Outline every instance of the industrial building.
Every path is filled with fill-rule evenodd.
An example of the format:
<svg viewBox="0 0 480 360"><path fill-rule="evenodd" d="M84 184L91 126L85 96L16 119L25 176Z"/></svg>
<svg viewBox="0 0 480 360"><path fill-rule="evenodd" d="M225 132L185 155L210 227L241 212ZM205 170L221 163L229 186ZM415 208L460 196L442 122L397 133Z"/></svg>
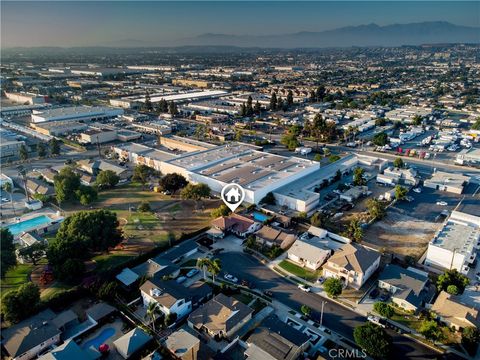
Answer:
<svg viewBox="0 0 480 360"><path fill-rule="evenodd" d="M31 127L37 132L44 135L51 136L61 136L75 132L79 132L88 128L88 125L82 122L76 121L56 121L52 122L31 123Z"/></svg>
<svg viewBox="0 0 480 360"><path fill-rule="evenodd" d="M79 106L77 107L66 107L43 110L33 110L31 117L33 123L37 123L53 121L63 121L67 120L74 121L98 121L112 119L123 114L123 109L106 107L97 107Z"/></svg>
<svg viewBox="0 0 480 360"><path fill-rule="evenodd" d="M448 219L443 226L428 245L426 256L424 264L430 266L441 269L456 269L463 274L467 274L469 270L469 265L475 261L477 251L480 247L480 217L457 211L453 211Z"/></svg>
<svg viewBox="0 0 480 360"><path fill-rule="evenodd" d="M424 185L425 187L457 194L462 194L466 185L469 183L471 177L460 174L437 171L432 176L430 179L424 181Z"/></svg>
<svg viewBox="0 0 480 360"><path fill-rule="evenodd" d="M5 92L6 98L14 102L19 103L26 105L42 104L46 102L46 96L31 93L21 92L20 93L14 92Z"/></svg>

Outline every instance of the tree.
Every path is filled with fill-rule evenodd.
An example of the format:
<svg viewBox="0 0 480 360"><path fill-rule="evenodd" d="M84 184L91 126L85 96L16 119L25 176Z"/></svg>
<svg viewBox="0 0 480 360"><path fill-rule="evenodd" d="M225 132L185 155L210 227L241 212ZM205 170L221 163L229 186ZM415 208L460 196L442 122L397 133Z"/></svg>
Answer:
<svg viewBox="0 0 480 360"><path fill-rule="evenodd" d="M18 322L34 314L37 310L40 300L40 291L38 287L30 281L21 285L17 290L8 292L2 299L2 313L7 321L14 323Z"/></svg>
<svg viewBox="0 0 480 360"><path fill-rule="evenodd" d="M177 115L178 113L178 109L176 104L172 101L169 104L169 114L173 116Z"/></svg>
<svg viewBox="0 0 480 360"><path fill-rule="evenodd" d="M316 97L317 101L322 101L325 96L326 92L326 89L324 85L321 85L317 87L316 92Z"/></svg>
<svg viewBox="0 0 480 360"><path fill-rule="evenodd" d="M109 281L102 284L97 291L97 297L103 300L108 301L114 301L117 294L118 289L118 285L117 282L113 281Z"/></svg>
<svg viewBox="0 0 480 360"><path fill-rule="evenodd" d="M376 145L379 146L383 146L387 144L388 142L388 136L385 132L381 132L373 136L372 142Z"/></svg>
<svg viewBox="0 0 480 360"><path fill-rule="evenodd" d="M321 162L322 158L322 155L321 154L317 154L315 155L313 160L319 162Z"/></svg>
<svg viewBox="0 0 480 360"><path fill-rule="evenodd" d="M0 233L0 240L1 246L0 257L1 261L0 266L0 273L2 278L4 277L7 271L11 268L16 265L16 256L15 251L14 238L12 234L8 228L1 228Z"/></svg>
<svg viewBox="0 0 480 360"><path fill-rule="evenodd" d="M362 168L358 167L354 169L353 182L354 185L357 186L362 186L366 184L366 182L364 178L365 170Z"/></svg>
<svg viewBox="0 0 480 360"><path fill-rule="evenodd" d="M75 191L75 194L81 204L85 206L92 203L93 202L98 198L98 193L96 189L90 186L82 185L80 185L79 189Z"/></svg>
<svg viewBox="0 0 480 360"><path fill-rule="evenodd" d="M34 244L19 249L19 255L28 261L33 263L33 265L37 265L37 261L41 259L45 254L46 246L44 243L39 242L35 242Z"/></svg>
<svg viewBox="0 0 480 360"><path fill-rule="evenodd" d="M59 155L60 153L61 148L60 147L60 143L54 136L49 142L49 146L51 155Z"/></svg>
<svg viewBox="0 0 480 360"><path fill-rule="evenodd" d="M361 242L363 238L363 230L361 226L360 220L358 217L354 217L350 222L347 227L346 231L344 233L345 236L351 239L356 242Z"/></svg>
<svg viewBox="0 0 480 360"><path fill-rule="evenodd" d="M322 227L325 225L326 219L324 215L320 212L316 212L311 216L310 220L310 224L317 227Z"/></svg>
<svg viewBox="0 0 480 360"><path fill-rule="evenodd" d="M395 159L393 163L394 167L399 168L403 168L405 166L404 163L403 159L399 157L395 158Z"/></svg>
<svg viewBox="0 0 480 360"><path fill-rule="evenodd" d="M255 105L254 106L254 113L256 114L260 114L262 110L259 101L256 101Z"/></svg>
<svg viewBox="0 0 480 360"><path fill-rule="evenodd" d="M147 92L146 94L144 103L143 108L148 111L150 111L154 108L153 107L151 100L150 94Z"/></svg>
<svg viewBox="0 0 480 360"><path fill-rule="evenodd" d="M222 204L221 206L216 209L212 210L211 214L210 214L212 218L217 218L223 216L228 216L231 212L231 211L226 205Z"/></svg>
<svg viewBox="0 0 480 360"><path fill-rule="evenodd" d="M472 130L480 130L480 119L479 117L471 127Z"/></svg>
<svg viewBox="0 0 480 360"><path fill-rule="evenodd" d="M118 184L120 180L120 178L114 171L110 170L101 170L97 176L95 183L99 188L112 188Z"/></svg>
<svg viewBox="0 0 480 360"><path fill-rule="evenodd" d="M446 271L446 272L438 277L437 283L437 287L439 291L448 291L448 285L456 285L459 294L462 294L465 288L470 282L468 278L464 275L460 273L455 269L451 269Z"/></svg>
<svg viewBox="0 0 480 360"><path fill-rule="evenodd" d="M371 217L375 220L379 220L385 217L386 213L385 207L384 203L378 200L379 199L372 198L367 201L367 210Z"/></svg>
<svg viewBox="0 0 480 360"><path fill-rule="evenodd" d="M452 295L458 295L459 291L457 286L455 285L449 285L447 288L447 292Z"/></svg>
<svg viewBox="0 0 480 360"><path fill-rule="evenodd" d="M210 260L207 266L207 267L208 272L212 275L212 279L214 283L215 281L215 276L216 276L220 273L221 269L221 263L220 259L216 258L217 259Z"/></svg>
<svg viewBox="0 0 480 360"><path fill-rule="evenodd" d="M386 124L386 119L384 118L377 118L375 121L375 125L378 126L385 126Z"/></svg>
<svg viewBox="0 0 480 360"><path fill-rule="evenodd" d="M377 302L375 303L374 304L374 310L382 316L387 318L391 318L394 314L394 310L393 309L388 303L382 302Z"/></svg>
<svg viewBox="0 0 480 360"><path fill-rule="evenodd" d="M255 248L257 243L254 235L249 235L247 238L246 243L245 241L245 246L249 248Z"/></svg>
<svg viewBox="0 0 480 360"><path fill-rule="evenodd" d="M176 321L178 316L177 315L175 312L172 312L168 314L165 316L164 322L164 325L167 327L171 325Z"/></svg>
<svg viewBox="0 0 480 360"><path fill-rule="evenodd" d="M247 103L245 110L245 112L247 116L252 116L254 112L253 105L253 100L251 96L248 96Z"/></svg>
<svg viewBox="0 0 480 360"><path fill-rule="evenodd" d="M26 146L22 144L19 150L19 156L22 161L26 161L27 160L29 156L27 147Z"/></svg>
<svg viewBox="0 0 480 360"><path fill-rule="evenodd" d="M434 341L439 341L443 339L444 335L441 328L436 321L432 320L423 320L418 330L420 334L422 334L426 339L436 342Z"/></svg>
<svg viewBox="0 0 480 360"><path fill-rule="evenodd" d="M139 205L137 209L140 212L149 212L153 211L151 209L150 203L147 201L142 201Z"/></svg>
<svg viewBox="0 0 480 360"><path fill-rule="evenodd" d="M462 334L462 343L466 345L467 347L471 347L478 344L480 341L480 331L477 327L471 326L464 328Z"/></svg>
<svg viewBox="0 0 480 360"><path fill-rule="evenodd" d="M408 192L408 189L402 186L398 185L396 185L395 188L395 198L398 200L403 200L405 199Z"/></svg>
<svg viewBox="0 0 480 360"><path fill-rule="evenodd" d="M416 125L417 126L421 124L422 122L422 117L418 115L415 115L413 118L413 125Z"/></svg>
<svg viewBox="0 0 480 360"><path fill-rule="evenodd" d="M337 155L333 155L329 156L329 163L332 163L337 161L340 160L341 157Z"/></svg>
<svg viewBox="0 0 480 360"><path fill-rule="evenodd" d="M64 279L71 282L83 274L83 261L89 257L92 252L105 251L116 245L122 240L122 236L116 214L110 211L104 209L92 211L80 211L66 218L62 223L54 239L50 240L47 249L47 257L55 272L59 278Z"/></svg>
<svg viewBox="0 0 480 360"><path fill-rule="evenodd" d="M39 142L37 145L37 151L38 155L40 158L44 158L45 157L47 153L46 152L46 147L44 143L43 142Z"/></svg>
<svg viewBox="0 0 480 360"><path fill-rule="evenodd" d="M342 283L340 279L332 277L330 277L325 280L323 287L328 296L334 298L338 296L342 293Z"/></svg>
<svg viewBox="0 0 480 360"><path fill-rule="evenodd" d="M150 319L150 323L152 324L152 328L155 333L155 324L156 316L159 312L159 306L157 302L156 301L152 301L150 302L149 302L147 307L146 314Z"/></svg>
<svg viewBox="0 0 480 360"><path fill-rule="evenodd" d="M282 136L280 142L285 146L291 151L300 146L300 142L298 140L298 134L296 134L294 130L290 129L287 133Z"/></svg>
<svg viewBox="0 0 480 360"><path fill-rule="evenodd" d="M276 201L274 196L272 192L268 192L261 200L260 202L261 204L274 205L276 204Z"/></svg>
<svg viewBox="0 0 480 360"><path fill-rule="evenodd" d="M186 187L182 189L181 193L181 197L184 199L191 199L199 201L203 198L209 197L211 193L211 190L209 186L205 184L201 183L197 184L193 184L189 183Z"/></svg>
<svg viewBox="0 0 480 360"><path fill-rule="evenodd" d="M286 102L288 107L292 106L293 104L293 94L292 90L289 90L287 95Z"/></svg>
<svg viewBox="0 0 480 360"><path fill-rule="evenodd" d="M367 352L371 356L375 358L387 359L390 352L391 348L392 339L381 327L370 322L366 323L366 324L358 326L354 329L354 339L357 345Z"/></svg>
<svg viewBox="0 0 480 360"><path fill-rule="evenodd" d="M276 92L273 92L270 99L270 110L274 111L277 110L277 96Z"/></svg>
<svg viewBox="0 0 480 360"><path fill-rule="evenodd" d="M311 313L311 308L306 305L302 305L301 307L301 311L304 316L309 317Z"/></svg>
<svg viewBox="0 0 480 360"><path fill-rule="evenodd" d="M185 187L188 183L188 182L184 176L180 174L175 173L171 173L166 175L159 180L159 185L163 191L167 191L173 194L179 190Z"/></svg>
<svg viewBox="0 0 480 360"><path fill-rule="evenodd" d="M58 203L60 204L66 201L70 201L76 199L76 192L80 187L80 175L76 174L71 166L67 166L61 170L58 174L54 176L54 183L55 195Z"/></svg>
<svg viewBox="0 0 480 360"><path fill-rule="evenodd" d="M154 170L146 165L141 164L135 166L133 175L132 180L139 182L142 186L143 187L144 187L150 177L154 174Z"/></svg>
<svg viewBox="0 0 480 360"><path fill-rule="evenodd" d="M202 270L203 271L203 275L205 281L206 279L206 272L208 265L210 261L210 259L208 258L198 258L197 260L196 267Z"/></svg>

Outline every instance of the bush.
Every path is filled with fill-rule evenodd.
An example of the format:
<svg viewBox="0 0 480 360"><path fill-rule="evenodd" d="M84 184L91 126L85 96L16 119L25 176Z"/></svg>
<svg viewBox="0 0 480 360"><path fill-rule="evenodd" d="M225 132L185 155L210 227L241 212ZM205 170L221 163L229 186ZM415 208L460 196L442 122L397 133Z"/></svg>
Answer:
<svg viewBox="0 0 480 360"><path fill-rule="evenodd" d="M342 293L342 283L340 279L331 277L326 279L323 285L324 289L328 296L334 298L338 296Z"/></svg>
<svg viewBox="0 0 480 360"><path fill-rule="evenodd" d="M458 287L455 285L449 285L447 288L447 292L452 295L458 295L459 291Z"/></svg>
<svg viewBox="0 0 480 360"><path fill-rule="evenodd" d="M150 203L147 201L142 201L139 205L137 209L140 212L151 212L151 210Z"/></svg>
<svg viewBox="0 0 480 360"><path fill-rule="evenodd" d="M374 310L382 316L387 318L391 318L394 314L394 311L390 305L384 302L376 302L374 305Z"/></svg>
<svg viewBox="0 0 480 360"><path fill-rule="evenodd" d="M354 339L357 345L366 351L370 355L375 358L387 359L391 349L391 337L379 326L369 322L363 325L357 326L354 330Z"/></svg>
<svg viewBox="0 0 480 360"><path fill-rule="evenodd" d="M439 341L443 339L444 335L441 328L436 321L432 320L424 320L420 326L419 331L422 335L424 335L426 339L434 341Z"/></svg>

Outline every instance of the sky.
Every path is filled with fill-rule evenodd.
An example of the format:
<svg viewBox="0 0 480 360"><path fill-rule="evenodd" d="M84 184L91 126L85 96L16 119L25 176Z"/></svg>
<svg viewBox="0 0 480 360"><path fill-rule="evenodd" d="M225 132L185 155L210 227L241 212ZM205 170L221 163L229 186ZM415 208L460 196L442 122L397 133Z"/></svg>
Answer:
<svg viewBox="0 0 480 360"><path fill-rule="evenodd" d="M243 35L260 35L294 33L301 31L321 31L340 27L374 23L381 25L429 21L446 21L459 25L480 26L479 1L462 2L456 1L415 1L411 2L379 1L368 2L358 1L315 2L285 1L280 2L218 1L214 2L192 1L179 1L175 2L157 1L150 2L136 1L2 1L1 0L1 48L19 46L29 47L36 46L59 46L63 47L86 46L118 46L127 41L137 40L149 45L153 44L163 46L174 45L176 40L190 38L207 33Z"/></svg>

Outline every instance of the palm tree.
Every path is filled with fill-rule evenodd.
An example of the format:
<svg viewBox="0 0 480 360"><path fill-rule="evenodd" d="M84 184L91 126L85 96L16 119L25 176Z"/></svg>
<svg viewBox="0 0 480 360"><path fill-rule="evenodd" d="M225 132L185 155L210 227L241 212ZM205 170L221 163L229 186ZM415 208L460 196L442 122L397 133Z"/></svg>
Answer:
<svg viewBox="0 0 480 360"><path fill-rule="evenodd" d="M206 258L198 258L197 261L196 265L199 269L203 270L203 275L205 281L206 279L206 270L210 263L210 259Z"/></svg>
<svg viewBox="0 0 480 360"><path fill-rule="evenodd" d="M6 182L3 186L3 190L9 194L10 200L10 201L14 215L15 217L16 215L16 214L13 201L12 198L12 184L10 182Z"/></svg>
<svg viewBox="0 0 480 360"><path fill-rule="evenodd" d="M147 309L147 316L150 318L153 330L155 333L155 323L156 315L158 312L159 308L157 303L153 301L151 302L149 302Z"/></svg>
<svg viewBox="0 0 480 360"><path fill-rule="evenodd" d="M212 276L213 284L215 281L215 276L216 276L220 273L221 269L221 262L219 258L213 260L209 260L208 269Z"/></svg>

